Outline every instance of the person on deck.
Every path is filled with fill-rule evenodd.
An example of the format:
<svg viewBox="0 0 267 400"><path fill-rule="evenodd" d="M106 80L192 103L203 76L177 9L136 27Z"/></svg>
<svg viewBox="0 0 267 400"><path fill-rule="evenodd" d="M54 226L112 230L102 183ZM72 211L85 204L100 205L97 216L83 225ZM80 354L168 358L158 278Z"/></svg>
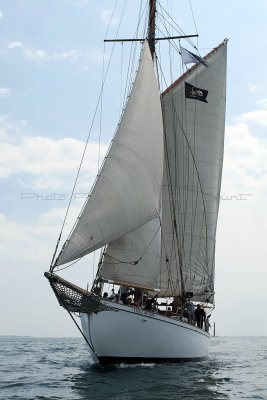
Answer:
<svg viewBox="0 0 267 400"><path fill-rule="evenodd" d="M129 295L129 289L127 287L123 286L121 286L120 289L120 298L123 303L123 304L127 304L127 299Z"/></svg>
<svg viewBox="0 0 267 400"><path fill-rule="evenodd" d="M129 297L127 299L127 304L126 305L133 308L137 308L135 304L132 303L132 299L133 298Z"/></svg>
<svg viewBox="0 0 267 400"><path fill-rule="evenodd" d="M120 300L120 296L118 292L117 294L116 292L115 297L112 301L113 302L118 304L122 304L124 303Z"/></svg>
<svg viewBox="0 0 267 400"><path fill-rule="evenodd" d="M114 300L115 298L114 288L113 287L112 292L109 297L110 300Z"/></svg>
<svg viewBox="0 0 267 400"><path fill-rule="evenodd" d="M129 295L132 294L134 295L134 303L136 304L139 298L142 299L142 292L138 289L137 288L135 289L130 291L129 294Z"/></svg>
<svg viewBox="0 0 267 400"><path fill-rule="evenodd" d="M142 305L144 309L147 305L148 299L147 295L143 295L142 300Z"/></svg>
<svg viewBox="0 0 267 400"><path fill-rule="evenodd" d="M140 296L135 303L134 303L136 307L136 308L141 309L142 308L141 303L142 303L142 299Z"/></svg>
<svg viewBox="0 0 267 400"><path fill-rule="evenodd" d="M187 305L188 310L189 314L189 321L192 322L194 321L194 307L192 303L190 301Z"/></svg>
<svg viewBox="0 0 267 400"><path fill-rule="evenodd" d="M195 317L197 324L197 325L201 330L203 326L203 324L206 318L206 314L204 310L200 306L200 304L197 304L197 308L195 310L194 315L195 313Z"/></svg>
<svg viewBox="0 0 267 400"><path fill-rule="evenodd" d="M156 305L155 304L157 300L154 298L150 298L152 299L147 299L145 307L144 308L143 306L144 310L155 312L157 311Z"/></svg>
<svg viewBox="0 0 267 400"><path fill-rule="evenodd" d="M209 319L211 315L208 315L206 319L205 320L205 329L208 333L209 332L209 328L211 327L209 320Z"/></svg>

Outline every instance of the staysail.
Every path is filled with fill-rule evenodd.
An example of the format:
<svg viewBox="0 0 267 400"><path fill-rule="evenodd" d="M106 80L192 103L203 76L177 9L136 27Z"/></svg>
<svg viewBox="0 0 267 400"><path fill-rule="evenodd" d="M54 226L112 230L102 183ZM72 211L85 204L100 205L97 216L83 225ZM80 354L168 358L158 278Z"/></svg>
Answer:
<svg viewBox="0 0 267 400"><path fill-rule="evenodd" d="M125 110L109 151L101 169L99 176L72 232L62 249L55 264L60 265L81 257L105 245L118 239L157 217L160 207L160 195L162 182L163 160L163 131L161 107L158 85L154 72L152 59L147 41L145 41L137 75Z"/></svg>
<svg viewBox="0 0 267 400"><path fill-rule="evenodd" d="M160 263L161 233L159 217L150 221L137 229L109 244L105 252L103 263L99 274L101 278L110 280L123 282L128 284L153 288L157 288L157 280Z"/></svg>
<svg viewBox="0 0 267 400"><path fill-rule="evenodd" d="M183 290L193 292L195 300L204 301L208 298L212 303L214 290L214 262L215 240L219 203L224 145L225 110L226 96L226 50L227 46L225 41L205 57L208 61L208 67L201 64L196 65L168 88L162 95L163 118L164 124L165 154L162 203L162 259L158 282L162 296L178 296ZM192 98L185 98L185 82L195 87L203 93L208 90L207 102Z"/></svg>

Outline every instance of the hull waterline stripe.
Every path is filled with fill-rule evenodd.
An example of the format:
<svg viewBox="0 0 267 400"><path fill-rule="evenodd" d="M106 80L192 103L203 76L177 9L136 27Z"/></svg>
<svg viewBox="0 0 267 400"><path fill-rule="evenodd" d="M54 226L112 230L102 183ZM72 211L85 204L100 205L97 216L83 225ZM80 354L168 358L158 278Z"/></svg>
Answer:
<svg viewBox="0 0 267 400"><path fill-rule="evenodd" d="M200 361L204 360L208 357L206 356L202 357L188 358L154 358L132 357L105 357L107 356L101 357L101 355L98 359L100 363L100 364L104 365L118 363L134 364L143 363L177 363L193 361Z"/></svg>

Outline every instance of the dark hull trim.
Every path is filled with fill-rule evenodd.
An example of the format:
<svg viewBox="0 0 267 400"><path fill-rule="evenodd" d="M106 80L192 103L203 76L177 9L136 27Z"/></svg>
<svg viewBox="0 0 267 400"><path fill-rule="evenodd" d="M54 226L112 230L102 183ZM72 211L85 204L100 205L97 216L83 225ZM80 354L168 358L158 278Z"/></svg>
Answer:
<svg viewBox="0 0 267 400"><path fill-rule="evenodd" d="M177 363L193 361L200 361L204 360L208 357L206 355L205 357L187 358L154 358L132 357L98 357L98 359L101 365L115 364L122 363L130 364L147 363Z"/></svg>

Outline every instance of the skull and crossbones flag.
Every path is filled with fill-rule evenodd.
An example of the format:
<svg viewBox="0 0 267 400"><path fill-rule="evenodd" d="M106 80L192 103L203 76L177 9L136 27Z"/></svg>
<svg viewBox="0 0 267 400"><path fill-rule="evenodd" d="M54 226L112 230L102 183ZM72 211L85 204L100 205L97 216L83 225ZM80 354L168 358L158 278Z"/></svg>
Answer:
<svg viewBox="0 0 267 400"><path fill-rule="evenodd" d="M203 89L198 88L186 82L185 83L185 97L191 99L199 100L203 102L208 103L208 101L206 100L208 93L208 91Z"/></svg>

